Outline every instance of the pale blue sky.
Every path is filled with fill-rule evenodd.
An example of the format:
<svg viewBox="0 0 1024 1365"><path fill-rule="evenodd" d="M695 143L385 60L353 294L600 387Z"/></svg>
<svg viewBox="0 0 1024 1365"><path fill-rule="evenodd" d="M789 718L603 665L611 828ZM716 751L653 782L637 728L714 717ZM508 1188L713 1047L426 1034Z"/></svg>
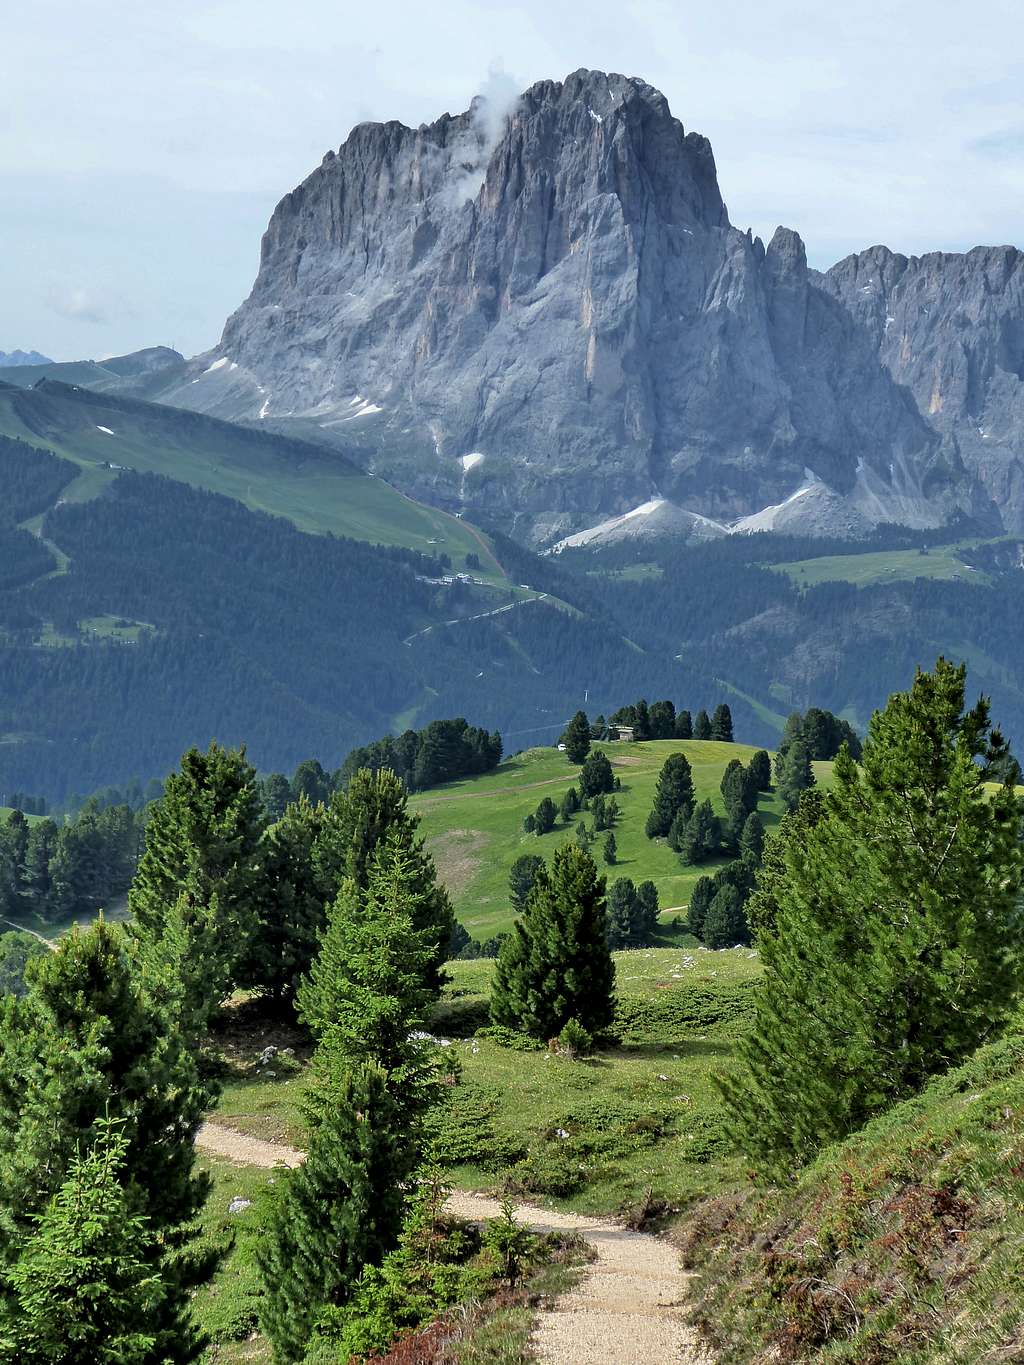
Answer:
<svg viewBox="0 0 1024 1365"><path fill-rule="evenodd" d="M61 359L103 355L163 342L191 354L215 343L225 317L250 289L265 221L278 200L361 120L396 118L414 124L463 109L497 62L521 87L586 66L641 76L664 91L683 125L711 138L732 220L765 236L780 222L799 230L819 267L879 240L907 253L1008 241L1024 246L1024 54L1018 0L910 0L836 5L829 0L693 4L686 0L523 0L519 3L289 0L179 0L172 6L137 0L35 0L4 15L0 63L0 349L35 348Z"/></svg>

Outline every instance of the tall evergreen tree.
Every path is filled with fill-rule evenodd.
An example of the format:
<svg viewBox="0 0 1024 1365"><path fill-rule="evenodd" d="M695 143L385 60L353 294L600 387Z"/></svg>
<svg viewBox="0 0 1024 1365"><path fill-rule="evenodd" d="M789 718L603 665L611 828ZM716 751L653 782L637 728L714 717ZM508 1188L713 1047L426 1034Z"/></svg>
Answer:
<svg viewBox="0 0 1024 1365"><path fill-rule="evenodd" d="M0 1026L0 1273L14 1262L35 1221L66 1177L77 1152L86 1155L99 1119L124 1120L120 1129L126 1143L124 1189L131 1212L145 1218L153 1234L152 1265L167 1291L150 1324L157 1341L154 1359L183 1365L199 1357L203 1343L190 1318L191 1291L211 1273L214 1258L196 1252L194 1220L206 1197L209 1180L195 1169L194 1137L213 1093L200 1081L194 1060L166 1002L174 987L163 978L151 978L123 930L99 921L85 934L74 929L57 950L31 963L27 999L7 1004Z"/></svg>
<svg viewBox="0 0 1024 1365"><path fill-rule="evenodd" d="M405 1134L387 1073L373 1061L357 1065L354 1070L338 1070L336 1054L330 1066L315 1077L307 1107L309 1131L306 1160L279 1181L257 1257L264 1286L259 1323L272 1343L275 1365L295 1365L302 1360L316 1321L326 1308L346 1303L365 1264L377 1264L396 1245L404 1209L402 1183L408 1173Z"/></svg>
<svg viewBox="0 0 1024 1365"><path fill-rule="evenodd" d="M674 737L675 731L676 716L674 703L670 700L660 700L651 704L649 712L650 734L651 739L670 739Z"/></svg>
<svg viewBox="0 0 1024 1365"><path fill-rule="evenodd" d="M955 1065L999 1027L1012 1007L1021 984L1022 932L1018 903L1022 883L1021 804L1010 786L986 793L982 765L992 735L986 700L964 712L965 671L940 659L933 673L918 673L909 692L894 695L871 722L860 768L841 750L819 820L804 830L794 820L782 845L783 870L774 873L775 924L761 927L758 939L764 965L752 1033L742 1045L746 1072L724 1086L738 1135L750 1155L770 1169L801 1161L825 1143L852 1131L883 1106L915 1092L933 1072Z"/></svg>
<svg viewBox="0 0 1024 1365"><path fill-rule="evenodd" d="M534 813L534 832L539 836L549 833L554 827L557 819L558 811L554 803L550 797L544 796L538 805Z"/></svg>
<svg viewBox="0 0 1024 1365"><path fill-rule="evenodd" d="M716 893L715 883L710 876L701 876L694 885L690 895L688 910L688 930L692 934L703 942L705 919L710 905Z"/></svg>
<svg viewBox="0 0 1024 1365"><path fill-rule="evenodd" d="M765 792L771 790L771 764L768 752L762 749L757 751L752 757L748 766L749 771L758 791Z"/></svg>
<svg viewBox="0 0 1024 1365"><path fill-rule="evenodd" d="M720 703L716 708L711 720L711 739L728 742L733 742L733 725L730 707L724 703Z"/></svg>
<svg viewBox="0 0 1024 1365"><path fill-rule="evenodd" d="M515 913L520 914L524 911L528 896L538 873L544 866L544 860L540 855L524 854L517 858L512 865L509 875L509 897L511 906Z"/></svg>
<svg viewBox="0 0 1024 1365"><path fill-rule="evenodd" d="M583 796L589 799L598 794L608 794L616 788L614 774L610 761L603 752L595 751L586 758L580 773L579 785Z"/></svg>
<svg viewBox="0 0 1024 1365"><path fill-rule="evenodd" d="M695 802L695 796L691 766L683 753L669 755L660 771L656 787L653 806L646 823L646 832L648 839L667 835L680 811L685 810L687 820L692 813Z"/></svg>
<svg viewBox="0 0 1024 1365"><path fill-rule="evenodd" d="M346 791L334 794L313 852L315 865L329 901L338 894L345 879L352 879L360 889L366 890L372 859L388 838L404 850L406 867L419 884L415 901L414 927L436 946L429 977L438 991L443 979L442 967L454 925L454 914L448 893L437 881L436 868L418 833L419 816L409 813L407 792L392 770L384 769L374 772L359 770L353 776Z"/></svg>
<svg viewBox="0 0 1024 1365"><path fill-rule="evenodd" d="M529 896L525 912L499 953L491 1000L491 1014L495 1022L521 1030L542 1041L558 1035L569 1019L575 1019L593 1034L611 1023L614 997L614 969L607 943L605 885L588 853L571 843L556 850L550 868L539 873Z"/></svg>
<svg viewBox="0 0 1024 1365"><path fill-rule="evenodd" d="M803 847L809 831L820 819L823 812L824 794L819 788L810 788L803 793L795 809L784 813L775 832L765 837L754 888L745 908L751 930L755 937L763 933L773 933L778 911L778 891L785 882L787 859L792 851Z"/></svg>
<svg viewBox="0 0 1024 1365"><path fill-rule="evenodd" d="M612 831L608 831L602 845L602 853L603 861L609 865L615 865L617 861L617 846L615 836Z"/></svg>
<svg viewBox="0 0 1024 1365"><path fill-rule="evenodd" d="M608 893L606 923L608 945L614 951L633 945L635 924L637 916L636 888L630 878L618 878L612 883Z"/></svg>
<svg viewBox="0 0 1024 1365"><path fill-rule="evenodd" d="M715 815L709 800L705 800L697 806L692 816L686 822L679 836L678 851L684 865L697 865L720 852L722 832L720 819Z"/></svg>
<svg viewBox="0 0 1024 1365"><path fill-rule="evenodd" d="M710 719L705 709L701 709L698 713L693 725L693 737L697 740L708 740L712 738L712 727Z"/></svg>
<svg viewBox="0 0 1024 1365"><path fill-rule="evenodd" d="M581 710L575 713L563 734L561 742L565 744L568 761L573 764L582 764L590 751L591 741L590 725L585 713Z"/></svg>
<svg viewBox="0 0 1024 1365"><path fill-rule="evenodd" d="M765 837L764 825L756 809L748 815L743 825L739 840L739 850L742 855L746 855L758 864L761 860Z"/></svg>
<svg viewBox="0 0 1024 1365"><path fill-rule="evenodd" d="M677 712L674 730L674 737L678 739L685 740L693 738L693 729L691 713L687 710Z"/></svg>
<svg viewBox="0 0 1024 1365"><path fill-rule="evenodd" d="M579 798L574 786L570 786L563 795L560 805L560 816L564 823L568 824L579 809Z"/></svg>
<svg viewBox="0 0 1024 1365"><path fill-rule="evenodd" d="M172 909L187 895L188 914L207 959L201 965L213 992L206 1009L209 1014L231 987L239 960L245 952L255 925L255 901L259 880L259 847L266 821L255 770L247 761L243 750L227 750L212 742L205 754L193 748L183 756L180 769L167 779L163 797L152 806L146 828L146 846L128 896L136 933L154 955L164 935Z"/></svg>
<svg viewBox="0 0 1024 1365"><path fill-rule="evenodd" d="M749 931L744 913L741 893L734 885L723 884L716 891L707 909L703 925L703 941L709 949L719 949L749 942Z"/></svg>
<svg viewBox="0 0 1024 1365"><path fill-rule="evenodd" d="M797 740L790 745L782 756L779 766L777 780L778 793L789 811L795 808L803 791L814 785L815 781L809 750L802 740Z"/></svg>
<svg viewBox="0 0 1024 1365"><path fill-rule="evenodd" d="M657 888L654 882L650 880L643 880L636 888L640 919L640 924L644 941L658 929L660 908Z"/></svg>
<svg viewBox="0 0 1024 1365"><path fill-rule="evenodd" d="M289 804L280 820L266 830L260 850L260 881L255 903L255 927L237 975L238 984L259 990L278 1003L292 1001L301 978L308 973L318 950L318 939L326 921L325 905L326 893L314 860L314 849L325 819L323 806L312 806L303 794L296 803Z"/></svg>
<svg viewBox="0 0 1024 1365"><path fill-rule="evenodd" d="M0 1361L15 1365L159 1365L158 1338L153 1329L160 1320L166 1291L158 1270L157 1237L145 1218L134 1212L126 1187L128 1140L121 1123L97 1119L91 1141L72 1159L63 1182L35 1220L10 1273L10 1301L0 1312Z"/></svg>

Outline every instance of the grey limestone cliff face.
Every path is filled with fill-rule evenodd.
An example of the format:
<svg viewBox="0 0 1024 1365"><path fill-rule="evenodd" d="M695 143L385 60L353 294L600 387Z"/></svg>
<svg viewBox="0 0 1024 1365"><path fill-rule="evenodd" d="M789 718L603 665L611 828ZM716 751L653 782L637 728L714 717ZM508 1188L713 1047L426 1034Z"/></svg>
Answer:
<svg viewBox="0 0 1024 1365"><path fill-rule="evenodd" d="M1024 532L1024 253L1011 246L979 247L964 254L938 253L909 258L879 246L842 260L819 279L869 334L888 373L912 394L919 412L940 437L942 457L950 467L966 466L997 511L1007 531Z"/></svg>
<svg viewBox="0 0 1024 1365"><path fill-rule="evenodd" d="M487 514L520 534L545 543L660 497L705 516L729 522L784 501L811 478L841 501L851 528L880 518L934 525L956 507L975 507L979 498L959 454L912 396L913 385L880 359L877 317L850 303L841 280L809 272L799 236L781 228L768 246L730 225L708 140L684 130L662 95L639 79L580 70L561 82L541 81L504 114L477 102L468 112L413 129L397 123L363 124L277 207L263 240L259 273L250 296L227 322L220 346L197 363L167 399L234 417L303 423L359 452L364 463L420 496Z"/></svg>

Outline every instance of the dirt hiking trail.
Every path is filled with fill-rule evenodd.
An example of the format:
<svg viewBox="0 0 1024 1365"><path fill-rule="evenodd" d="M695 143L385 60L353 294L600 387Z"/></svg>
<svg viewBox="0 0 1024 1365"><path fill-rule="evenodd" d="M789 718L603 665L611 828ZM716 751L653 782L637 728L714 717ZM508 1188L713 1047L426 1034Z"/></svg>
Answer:
<svg viewBox="0 0 1024 1365"><path fill-rule="evenodd" d="M536 1231L565 1230L578 1231L597 1255L575 1288L557 1299L553 1307L539 1311L532 1341L537 1360L554 1365L700 1365L707 1360L699 1351L685 1313L686 1275L680 1270L678 1253L667 1243L651 1235L630 1231L612 1220L539 1209L526 1205L515 1208L516 1217ZM235 1162L263 1167L300 1165L303 1153L291 1147L250 1137L210 1121L201 1126L195 1142L200 1149ZM493 1217L501 1211L497 1199L456 1191L447 1205L453 1214L474 1222Z"/></svg>

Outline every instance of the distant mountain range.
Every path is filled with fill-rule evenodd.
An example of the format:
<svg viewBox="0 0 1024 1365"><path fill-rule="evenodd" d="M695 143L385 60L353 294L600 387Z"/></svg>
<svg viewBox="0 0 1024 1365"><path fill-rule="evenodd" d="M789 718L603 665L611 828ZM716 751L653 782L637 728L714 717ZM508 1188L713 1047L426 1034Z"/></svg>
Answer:
<svg viewBox="0 0 1024 1365"><path fill-rule="evenodd" d="M0 351L0 368L20 366L46 365L54 363L37 351L15 350L11 352Z"/></svg>

